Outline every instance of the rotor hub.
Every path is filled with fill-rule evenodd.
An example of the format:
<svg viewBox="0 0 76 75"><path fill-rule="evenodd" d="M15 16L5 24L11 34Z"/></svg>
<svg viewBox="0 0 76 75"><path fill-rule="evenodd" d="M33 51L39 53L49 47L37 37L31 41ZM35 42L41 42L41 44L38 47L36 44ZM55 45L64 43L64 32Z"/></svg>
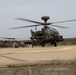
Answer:
<svg viewBox="0 0 76 75"><path fill-rule="evenodd" d="M43 20L47 20L51 17L47 16L42 16L41 19Z"/></svg>
<svg viewBox="0 0 76 75"><path fill-rule="evenodd" d="M48 18L49 19L51 18L48 16L42 16L41 19L45 21L43 22L47 22Z"/></svg>

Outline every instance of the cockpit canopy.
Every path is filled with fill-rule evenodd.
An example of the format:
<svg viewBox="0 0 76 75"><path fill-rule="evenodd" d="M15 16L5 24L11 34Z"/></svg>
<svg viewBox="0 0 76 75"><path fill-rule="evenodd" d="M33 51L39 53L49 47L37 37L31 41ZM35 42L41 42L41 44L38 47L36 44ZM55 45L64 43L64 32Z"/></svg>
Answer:
<svg viewBox="0 0 76 75"><path fill-rule="evenodd" d="M57 34L59 34L57 30L56 29L51 27L52 28L48 27L44 29L45 32L50 35L55 34L59 35Z"/></svg>

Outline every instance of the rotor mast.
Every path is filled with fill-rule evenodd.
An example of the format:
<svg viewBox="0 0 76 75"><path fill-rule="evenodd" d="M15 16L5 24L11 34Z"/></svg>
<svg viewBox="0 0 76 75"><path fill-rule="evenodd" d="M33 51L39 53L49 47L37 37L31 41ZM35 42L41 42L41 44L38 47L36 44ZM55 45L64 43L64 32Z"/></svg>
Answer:
<svg viewBox="0 0 76 75"><path fill-rule="evenodd" d="M47 20L51 18L48 16L42 16L41 19L44 20L44 28L47 28Z"/></svg>

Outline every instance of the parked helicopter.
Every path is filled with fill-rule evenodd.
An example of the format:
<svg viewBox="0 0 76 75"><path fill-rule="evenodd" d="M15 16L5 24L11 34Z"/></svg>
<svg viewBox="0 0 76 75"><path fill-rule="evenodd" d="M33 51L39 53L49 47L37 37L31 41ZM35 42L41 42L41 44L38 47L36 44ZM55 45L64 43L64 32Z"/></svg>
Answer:
<svg viewBox="0 0 76 75"><path fill-rule="evenodd" d="M5 37L0 37L1 38L3 39L1 43L0 42L0 47L12 47L16 48L21 47L25 47L25 46L24 42L17 40L18 38Z"/></svg>
<svg viewBox="0 0 76 75"><path fill-rule="evenodd" d="M59 34L59 33L55 28L49 27L49 25L61 28L69 28L67 27L62 26L54 25L53 24L61 23L68 22L76 21L76 19L68 20L63 21L55 22L48 23L47 20L51 17L47 16L42 16L41 19L44 20L44 23L35 21L22 18L15 18L18 20L26 21L34 23L38 24L37 25L33 25L25 26L10 28L12 29L16 29L23 28L32 27L43 26L43 27L39 32L36 28L36 31L31 30L31 37L30 38L31 40L27 42L24 43L27 44L32 44L32 48L34 45L42 45L40 46L44 47L46 43L50 43L50 44L55 46L56 47L57 46L57 42L60 42L64 40L62 35Z"/></svg>

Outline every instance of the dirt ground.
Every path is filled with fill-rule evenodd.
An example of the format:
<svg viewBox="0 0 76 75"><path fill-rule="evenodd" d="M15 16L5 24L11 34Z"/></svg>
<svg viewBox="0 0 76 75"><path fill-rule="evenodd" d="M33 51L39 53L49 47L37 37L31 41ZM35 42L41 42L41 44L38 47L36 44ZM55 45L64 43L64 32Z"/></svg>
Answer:
<svg viewBox="0 0 76 75"><path fill-rule="evenodd" d="M61 59L65 60L74 59L76 58L76 45L73 45L69 46L65 46L51 47L33 47L35 48L30 47L20 48L0 48L0 64L10 64L13 63L11 64L20 63L25 63L37 61L44 60L50 60Z"/></svg>

